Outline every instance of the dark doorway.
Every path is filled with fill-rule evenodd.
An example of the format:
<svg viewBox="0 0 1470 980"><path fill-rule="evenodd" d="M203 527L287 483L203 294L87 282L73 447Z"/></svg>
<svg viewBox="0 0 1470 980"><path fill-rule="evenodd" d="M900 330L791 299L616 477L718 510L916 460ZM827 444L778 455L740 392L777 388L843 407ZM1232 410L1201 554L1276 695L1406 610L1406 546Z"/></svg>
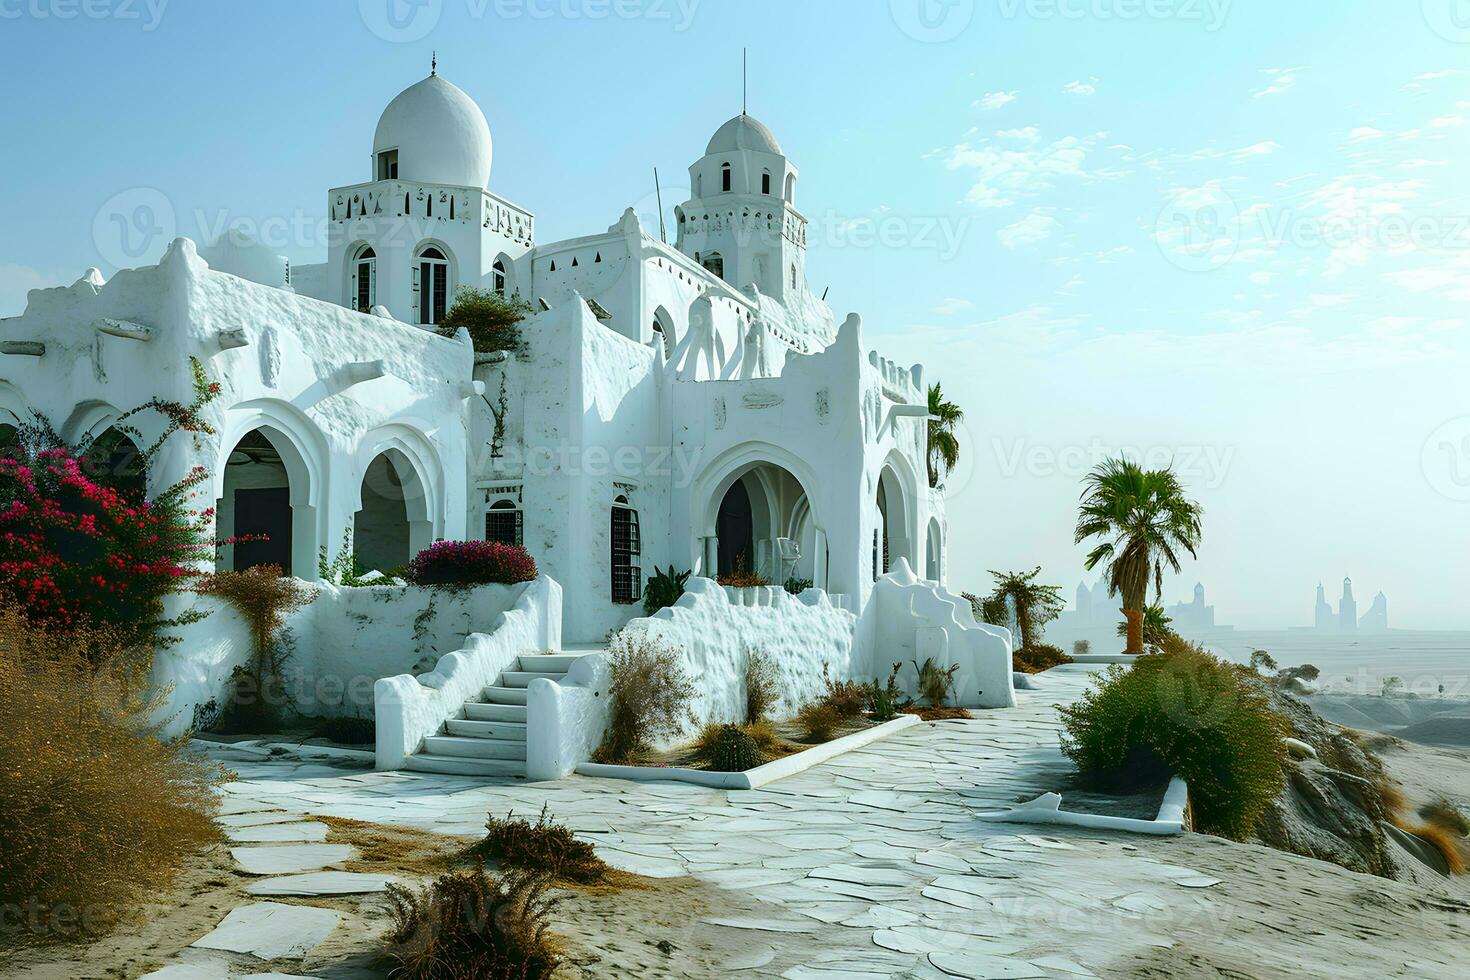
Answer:
<svg viewBox="0 0 1470 980"><path fill-rule="evenodd" d="M749 497L742 479L732 485L725 495L718 512L716 533L718 538L718 576L726 576L741 568L748 572L754 572L753 520Z"/></svg>
<svg viewBox="0 0 1470 980"><path fill-rule="evenodd" d="M259 565L272 564L280 566L286 575L292 574L292 512L289 487L274 488L236 489L234 501L234 532L237 537L264 536L266 540L242 541L234 546L234 569L240 571Z"/></svg>

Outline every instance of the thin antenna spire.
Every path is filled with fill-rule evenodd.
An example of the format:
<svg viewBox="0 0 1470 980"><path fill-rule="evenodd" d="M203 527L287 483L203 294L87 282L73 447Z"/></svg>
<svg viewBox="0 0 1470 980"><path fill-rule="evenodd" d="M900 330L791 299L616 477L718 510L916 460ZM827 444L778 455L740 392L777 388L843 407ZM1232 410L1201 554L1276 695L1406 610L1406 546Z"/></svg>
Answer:
<svg viewBox="0 0 1470 980"><path fill-rule="evenodd" d="M656 190L656 196L659 215L659 221L660 241L666 244L667 242L665 222L662 208L661 193L657 168L653 167Z"/></svg>
<svg viewBox="0 0 1470 980"><path fill-rule="evenodd" d="M431 56L431 76L437 75L437 53L435 50Z"/></svg>
<svg viewBox="0 0 1470 980"><path fill-rule="evenodd" d="M742 48L742 115L747 114L748 98L748 71L747 67L748 55L748 48Z"/></svg>

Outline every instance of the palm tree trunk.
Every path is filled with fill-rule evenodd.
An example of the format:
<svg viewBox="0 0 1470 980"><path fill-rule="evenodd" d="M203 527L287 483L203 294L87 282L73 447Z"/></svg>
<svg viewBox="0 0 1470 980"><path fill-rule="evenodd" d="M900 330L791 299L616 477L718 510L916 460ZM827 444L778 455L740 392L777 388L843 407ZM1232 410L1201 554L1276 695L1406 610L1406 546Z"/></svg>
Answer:
<svg viewBox="0 0 1470 980"><path fill-rule="evenodd" d="M1144 612L1140 609L1124 608L1124 613L1127 625L1127 646L1124 654L1131 655L1140 655L1144 653L1143 640Z"/></svg>

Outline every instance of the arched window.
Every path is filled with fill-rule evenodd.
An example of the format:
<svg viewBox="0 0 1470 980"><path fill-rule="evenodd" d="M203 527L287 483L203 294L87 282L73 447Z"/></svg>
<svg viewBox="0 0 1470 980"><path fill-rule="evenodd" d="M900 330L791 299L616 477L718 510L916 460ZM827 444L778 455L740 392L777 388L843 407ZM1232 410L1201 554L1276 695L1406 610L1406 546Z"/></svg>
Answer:
<svg viewBox="0 0 1470 980"><path fill-rule="evenodd" d="M505 263L502 259L498 259L493 263L492 270L492 282L494 291L503 297L506 293L507 279Z"/></svg>
<svg viewBox="0 0 1470 980"><path fill-rule="evenodd" d="M794 196L796 179L794 174L788 173L786 177L784 196L786 203L794 205Z"/></svg>
<svg viewBox="0 0 1470 980"><path fill-rule="evenodd" d="M772 191L772 176L769 170L765 170L762 174L762 188L761 193L764 195L770 195Z"/></svg>
<svg viewBox="0 0 1470 980"><path fill-rule="evenodd" d="M790 270L790 289L797 289L798 279L797 267L795 263L792 263Z"/></svg>
<svg viewBox="0 0 1470 980"><path fill-rule="evenodd" d="M732 166L728 163L724 163L721 168L721 180L723 193L732 191Z"/></svg>
<svg viewBox="0 0 1470 980"><path fill-rule="evenodd" d="M366 314L376 303L376 258L374 248L365 244L359 249L354 258L351 267L350 295L353 309Z"/></svg>
<svg viewBox="0 0 1470 980"><path fill-rule="evenodd" d="M613 603L630 604L638 601L642 594L641 563L641 539L638 515L624 495L619 495L615 500L611 510L611 590Z"/></svg>
<svg viewBox="0 0 1470 980"><path fill-rule="evenodd" d="M437 246L430 245L422 249L418 255L417 282L419 321L420 325L438 325L447 309L450 292L448 259Z"/></svg>
<svg viewBox="0 0 1470 980"><path fill-rule="evenodd" d="M491 505L485 512L485 541L507 544L523 545L523 513L514 500L502 499Z"/></svg>
<svg viewBox="0 0 1470 980"><path fill-rule="evenodd" d="M701 261L703 267L713 274L723 279L725 276L725 269L722 255L717 252L711 252L704 256Z"/></svg>

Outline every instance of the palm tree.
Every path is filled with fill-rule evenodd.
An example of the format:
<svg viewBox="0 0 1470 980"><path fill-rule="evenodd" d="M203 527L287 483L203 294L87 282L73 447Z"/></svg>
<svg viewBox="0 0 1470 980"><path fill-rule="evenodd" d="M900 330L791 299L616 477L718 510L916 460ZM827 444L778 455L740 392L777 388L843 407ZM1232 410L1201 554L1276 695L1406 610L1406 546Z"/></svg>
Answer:
<svg viewBox="0 0 1470 980"><path fill-rule="evenodd" d="M1028 649L1040 641L1045 624L1056 618L1065 606L1060 587L1037 584L1036 580L1041 570L1039 566L1029 572L1010 572L990 571L997 583L994 592L988 601L1008 611L1013 605L1021 649Z"/></svg>
<svg viewBox="0 0 1470 980"><path fill-rule="evenodd" d="M1091 537L1104 539L1087 555L1086 568L1090 570L1107 561L1109 595L1121 596L1128 627L1127 654L1143 653L1143 622L1150 578L1154 583L1156 598L1161 599L1165 566L1177 573L1181 569L1179 553L1185 551L1194 558L1201 538L1203 510L1199 504L1188 499L1172 469L1146 471L1139 465L1123 457L1105 460L1086 477L1074 539L1079 545Z"/></svg>
<svg viewBox="0 0 1470 980"><path fill-rule="evenodd" d="M1142 633L1142 642L1145 647L1161 649L1166 640L1177 635L1171 628L1172 618L1168 616L1162 604L1155 603L1149 605L1143 610ZM1126 637L1128 625L1127 621L1118 623L1117 632L1119 636Z"/></svg>
<svg viewBox="0 0 1470 980"><path fill-rule="evenodd" d="M928 387L928 473L930 487L937 487L943 477L955 467L959 458L960 448L954 431L963 420L964 413L958 406L945 400L940 382L936 382Z"/></svg>

